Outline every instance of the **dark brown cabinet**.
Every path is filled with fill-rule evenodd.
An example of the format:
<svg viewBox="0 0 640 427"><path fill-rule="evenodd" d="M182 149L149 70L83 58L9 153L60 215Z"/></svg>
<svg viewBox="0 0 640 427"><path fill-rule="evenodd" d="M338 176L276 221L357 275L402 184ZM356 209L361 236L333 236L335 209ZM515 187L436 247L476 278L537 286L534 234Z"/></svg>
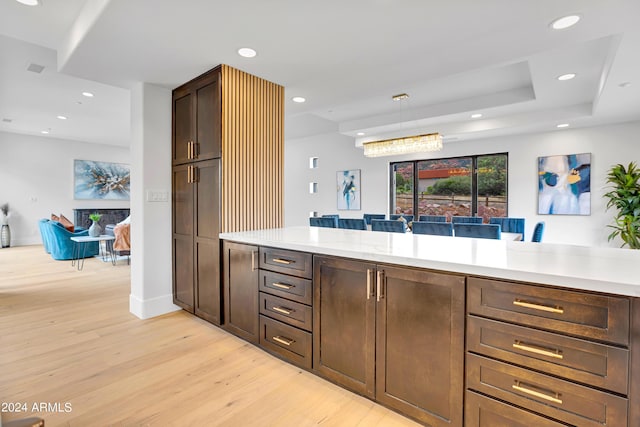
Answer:
<svg viewBox="0 0 640 427"><path fill-rule="evenodd" d="M218 158L174 167L173 172L173 271L174 303L195 314L213 323L220 324L220 289L219 222L220 200L219 196L220 164Z"/></svg>
<svg viewBox="0 0 640 427"><path fill-rule="evenodd" d="M174 303L214 324L220 324L223 320L222 307L220 233L282 226L283 148L283 87L225 65L221 65L174 89L172 96L172 193L173 289ZM245 326L237 316L233 318L241 327Z"/></svg>
<svg viewBox="0 0 640 427"><path fill-rule="evenodd" d="M483 419L513 419L521 414L527 421L526 425L543 425L616 426L628 426L630 355L629 347L630 301L626 298L481 278L469 277L467 289L467 329L466 384L468 389L466 406L467 426L474 427L487 425ZM491 409L492 415L480 416L482 412Z"/></svg>
<svg viewBox="0 0 640 427"><path fill-rule="evenodd" d="M461 426L464 367L464 313L465 277L414 269L320 256L315 256L314 264L314 371L328 379L389 406L432 426Z"/></svg>
<svg viewBox="0 0 640 427"><path fill-rule="evenodd" d="M173 146L172 153L173 165L221 157L221 103L220 68L218 67L174 90L173 97Z"/></svg>
<svg viewBox="0 0 640 427"><path fill-rule="evenodd" d="M259 293L260 333L259 342L261 347L267 351L290 362L307 369L312 369L312 280L312 255L308 253L265 247L260 247L260 274Z"/></svg>
<svg viewBox="0 0 640 427"><path fill-rule="evenodd" d="M258 294L258 246L234 243L225 241L223 245L224 295L224 309L225 317L224 328L230 332L256 345L259 341Z"/></svg>

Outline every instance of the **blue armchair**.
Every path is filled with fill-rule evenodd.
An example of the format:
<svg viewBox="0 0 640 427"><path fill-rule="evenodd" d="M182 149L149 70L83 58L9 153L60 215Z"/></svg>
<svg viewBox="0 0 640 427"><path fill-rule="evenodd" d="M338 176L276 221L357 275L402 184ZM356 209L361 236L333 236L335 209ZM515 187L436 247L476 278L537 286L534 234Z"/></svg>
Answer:
<svg viewBox="0 0 640 427"><path fill-rule="evenodd" d="M76 232L71 232L64 228L62 224L58 222L44 219L39 221L39 226L44 247L47 252L51 254L52 258L56 260L69 260L74 258L74 253L75 243L71 241L71 237L88 236L88 230L83 230ZM91 257L99 254L99 242L91 242L86 244L84 255L86 257Z"/></svg>

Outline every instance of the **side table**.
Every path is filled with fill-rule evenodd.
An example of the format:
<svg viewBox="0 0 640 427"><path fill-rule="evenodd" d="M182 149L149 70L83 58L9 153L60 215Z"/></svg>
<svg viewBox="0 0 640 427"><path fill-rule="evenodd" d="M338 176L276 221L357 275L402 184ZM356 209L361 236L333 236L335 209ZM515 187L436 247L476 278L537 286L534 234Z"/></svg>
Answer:
<svg viewBox="0 0 640 427"><path fill-rule="evenodd" d="M83 269L85 256L86 244L90 242L99 242L101 255L105 261L107 256L107 250L113 266L116 262L113 249L113 241L115 240L115 236L105 235L101 235L96 237L89 236L71 237L71 241L75 242L74 249L74 256L72 260L72 266L76 265L79 271ZM105 245L104 252L102 246L103 241Z"/></svg>

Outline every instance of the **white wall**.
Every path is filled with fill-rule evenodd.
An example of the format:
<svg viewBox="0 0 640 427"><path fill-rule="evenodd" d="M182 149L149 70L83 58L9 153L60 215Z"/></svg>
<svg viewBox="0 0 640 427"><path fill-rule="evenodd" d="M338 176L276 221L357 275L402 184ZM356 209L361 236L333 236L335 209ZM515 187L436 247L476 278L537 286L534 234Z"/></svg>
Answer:
<svg viewBox="0 0 640 427"><path fill-rule="evenodd" d="M51 214L63 214L73 222L73 208L129 208L129 201L87 200L74 200L73 191L73 159L104 161L122 163L130 163L130 153L128 148L34 136L0 132L0 205L8 201L11 211L9 223L11 228L11 246L42 244L37 223L40 218L49 218Z"/></svg>
<svg viewBox="0 0 640 427"><path fill-rule="evenodd" d="M429 155L398 156L373 159L365 158L360 148L355 148L353 139L337 133L327 134L285 141L285 226L308 225L309 211L317 211L321 214L338 213L345 217L362 217L363 213L389 213L389 162L394 161L447 157L504 152L509 152L509 216L526 218L526 240L530 239L535 222L546 221L544 242L597 246L620 246L620 241L607 243L607 238L613 212L605 212L606 201L601 197L605 191L605 180L608 169L618 163L640 162L640 144L637 139L640 134L640 121L622 124L579 129L564 129L546 133L522 135L446 143L443 151ZM537 157L542 156L581 153L592 152L591 183L591 216L537 215ZM361 169L362 210L358 211L337 211L336 188L336 170ZM308 185L311 181L318 182L319 193L309 194ZM318 169L309 169L309 157L319 157Z"/></svg>
<svg viewBox="0 0 640 427"><path fill-rule="evenodd" d="M131 95L132 133L131 151L132 163L132 181L131 210L132 215L131 238L132 251L131 274L130 311L137 316L144 319L181 309L172 303L171 198L171 90L144 83L138 83L133 87ZM146 196L150 192L167 195L166 199L156 201Z"/></svg>

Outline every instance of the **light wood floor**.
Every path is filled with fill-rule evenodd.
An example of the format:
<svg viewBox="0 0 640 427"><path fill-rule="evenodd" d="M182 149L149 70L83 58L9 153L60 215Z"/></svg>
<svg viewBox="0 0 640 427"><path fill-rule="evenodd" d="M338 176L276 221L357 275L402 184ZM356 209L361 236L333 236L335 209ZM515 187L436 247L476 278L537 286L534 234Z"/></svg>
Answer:
<svg viewBox="0 0 640 427"><path fill-rule="evenodd" d="M0 403L27 403L27 413L3 413L4 421L34 416L44 417L48 426L310 426L417 426L412 421L275 358L214 326L182 311L148 320L141 320L130 314L128 308L130 268L122 260L115 266L96 259L88 259L82 272L72 268L69 261L53 261L39 245L0 249ZM49 404L49 410L32 412L34 404Z"/></svg>

